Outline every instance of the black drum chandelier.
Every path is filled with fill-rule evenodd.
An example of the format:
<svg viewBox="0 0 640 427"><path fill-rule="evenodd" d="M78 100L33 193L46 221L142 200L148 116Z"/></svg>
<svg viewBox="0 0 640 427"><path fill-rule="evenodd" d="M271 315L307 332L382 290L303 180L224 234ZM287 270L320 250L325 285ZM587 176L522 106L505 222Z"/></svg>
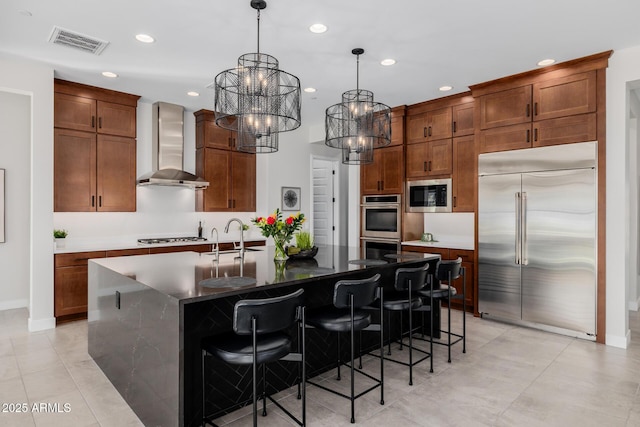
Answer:
<svg viewBox="0 0 640 427"><path fill-rule="evenodd" d="M239 57L237 67L223 71L215 77L215 123L222 128L237 131L237 150L252 153L270 153L278 151L278 133L293 130L301 125L301 109L300 105L301 95L299 78L279 69L278 61L275 57L260 52L260 11L268 6L264 0L251 0L250 4L257 12L257 53L248 53Z"/></svg>
<svg viewBox="0 0 640 427"><path fill-rule="evenodd" d="M391 116L390 107L382 103L374 102L373 92L359 88L359 56L365 52L362 48L356 48L351 51L357 57L357 80L356 89L347 91L342 94L342 102L326 108L325 127L326 134L325 145L342 150L342 164L364 164L373 162L373 149L386 146L391 143Z"/></svg>

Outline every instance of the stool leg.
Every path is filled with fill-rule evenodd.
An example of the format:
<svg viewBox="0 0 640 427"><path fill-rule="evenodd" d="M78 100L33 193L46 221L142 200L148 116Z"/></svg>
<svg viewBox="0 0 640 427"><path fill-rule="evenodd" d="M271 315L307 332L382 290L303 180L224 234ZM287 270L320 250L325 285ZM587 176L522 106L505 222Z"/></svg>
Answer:
<svg viewBox="0 0 640 427"><path fill-rule="evenodd" d="M452 280L451 273L449 270L449 280L447 284L448 288L447 298L448 306L448 333L447 331L448 339L448 363L451 363L451 291L450 287L452 286Z"/></svg>
<svg viewBox="0 0 640 427"><path fill-rule="evenodd" d="M263 391L262 395L263 407L262 416L266 416L267 415L266 404L267 393L266 392L266 363L262 363L262 373Z"/></svg>
<svg viewBox="0 0 640 427"><path fill-rule="evenodd" d="M431 280L430 287L430 358L430 373L434 373L433 366L433 361L434 357L433 348L433 332L434 316L434 312L433 287L433 280Z"/></svg>
<svg viewBox="0 0 640 427"><path fill-rule="evenodd" d="M253 423L254 427L257 427L257 340L256 325L256 321L255 317L252 317L252 332L253 350L252 373L253 377L252 386L253 408Z"/></svg>
<svg viewBox="0 0 640 427"><path fill-rule="evenodd" d="M202 412L203 424L201 425L205 426L206 422L204 421L206 417L205 404L205 363L206 351L202 350L201 358L202 372L201 376L202 382Z"/></svg>
<svg viewBox="0 0 640 427"><path fill-rule="evenodd" d="M337 335L337 378L335 378L339 381L341 380L341 376L340 371L341 361L340 356L341 358L340 351L340 334L339 332L335 335Z"/></svg>
<svg viewBox="0 0 640 427"><path fill-rule="evenodd" d="M387 312L388 318L388 350L387 355L391 355L391 343L392 339L391 332L391 312L389 311Z"/></svg>
<svg viewBox="0 0 640 427"><path fill-rule="evenodd" d="M412 297L411 293L412 285L411 281L409 281L409 300L408 298L409 304L409 311L408 309L409 315L409 362L410 374L409 385L411 386L413 385L412 376L413 363L412 360L412 330L413 332L412 325Z"/></svg>
<svg viewBox="0 0 640 427"><path fill-rule="evenodd" d="M466 353L466 272L464 268L462 268L463 286L463 353Z"/></svg>
<svg viewBox="0 0 640 427"><path fill-rule="evenodd" d="M299 377L298 386L298 390L297 399L301 399L301 381L302 371L304 368L304 362L301 367L299 363L298 368L298 373ZM298 334L298 353L301 353L301 329L300 325L298 325L297 336ZM302 330L302 336L304 336L304 330ZM303 342L302 346L304 346Z"/></svg>
<svg viewBox="0 0 640 427"><path fill-rule="evenodd" d="M404 334L403 327L403 320L402 311L399 311L400 323L400 343L399 350L403 350L403 338Z"/></svg>
<svg viewBox="0 0 640 427"><path fill-rule="evenodd" d="M351 362L350 366L351 372L351 423L355 423L354 410L354 403L355 399L354 397L355 393L354 380L354 342L355 338L354 323L354 299L353 294L350 294L351 328L350 333L351 355Z"/></svg>
<svg viewBox="0 0 640 427"><path fill-rule="evenodd" d="M384 329L384 325L383 318L384 320L383 301L383 295L381 291L380 296L380 379L381 383L380 402L381 405L384 405L384 332L383 334Z"/></svg>
<svg viewBox="0 0 640 427"><path fill-rule="evenodd" d="M301 349L302 381L302 427L306 427L306 351L305 338L306 340L305 331L306 324L305 311L305 307L302 307L301 343L300 345Z"/></svg>
<svg viewBox="0 0 640 427"><path fill-rule="evenodd" d="M362 369L362 352L361 347L362 335L362 331L359 331L359 364L358 368L361 369Z"/></svg>

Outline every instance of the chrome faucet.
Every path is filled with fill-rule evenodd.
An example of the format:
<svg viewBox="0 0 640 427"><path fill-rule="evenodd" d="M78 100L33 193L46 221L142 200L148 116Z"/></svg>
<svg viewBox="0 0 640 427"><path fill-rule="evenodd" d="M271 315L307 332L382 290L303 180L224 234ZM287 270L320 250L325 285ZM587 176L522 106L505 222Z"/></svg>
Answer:
<svg viewBox="0 0 640 427"><path fill-rule="evenodd" d="M239 219L237 218L233 218L228 221L224 230L225 233L228 233L230 224L235 221L239 223L240 225L240 244L239 251L240 257L244 257L244 250L245 252L243 236L244 226L243 222Z"/></svg>
<svg viewBox="0 0 640 427"><path fill-rule="evenodd" d="M218 232L216 227L213 227L210 234L210 238L213 239L213 234L215 231L216 237L216 242L213 248L212 248L215 252L216 261L218 258L219 260L219 237Z"/></svg>

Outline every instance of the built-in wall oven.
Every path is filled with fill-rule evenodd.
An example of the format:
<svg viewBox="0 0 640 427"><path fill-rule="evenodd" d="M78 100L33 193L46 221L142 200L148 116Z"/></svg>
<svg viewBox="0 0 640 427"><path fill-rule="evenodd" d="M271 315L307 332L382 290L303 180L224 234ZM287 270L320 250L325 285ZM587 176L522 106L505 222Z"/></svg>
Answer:
<svg viewBox="0 0 640 427"><path fill-rule="evenodd" d="M397 194L395 195L383 195L363 196L361 207L362 212L361 219L361 247L365 249L366 256L372 258L378 258L387 253L393 252L394 253L400 250L401 237L401 226L402 210L401 195Z"/></svg>

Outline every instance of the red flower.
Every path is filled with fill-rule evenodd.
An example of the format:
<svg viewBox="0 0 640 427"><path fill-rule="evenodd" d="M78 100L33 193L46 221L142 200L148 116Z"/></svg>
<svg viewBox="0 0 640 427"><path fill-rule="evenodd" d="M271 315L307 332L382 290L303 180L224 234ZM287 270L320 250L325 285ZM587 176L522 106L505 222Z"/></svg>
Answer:
<svg viewBox="0 0 640 427"><path fill-rule="evenodd" d="M267 224L269 225L273 225L275 222L276 221L274 217L271 216L267 218Z"/></svg>
<svg viewBox="0 0 640 427"><path fill-rule="evenodd" d="M291 225L293 222L293 217L288 217L286 220L286 224L289 225Z"/></svg>
<svg viewBox="0 0 640 427"><path fill-rule="evenodd" d="M255 222L260 222L262 221L262 217L257 217L255 220Z"/></svg>

